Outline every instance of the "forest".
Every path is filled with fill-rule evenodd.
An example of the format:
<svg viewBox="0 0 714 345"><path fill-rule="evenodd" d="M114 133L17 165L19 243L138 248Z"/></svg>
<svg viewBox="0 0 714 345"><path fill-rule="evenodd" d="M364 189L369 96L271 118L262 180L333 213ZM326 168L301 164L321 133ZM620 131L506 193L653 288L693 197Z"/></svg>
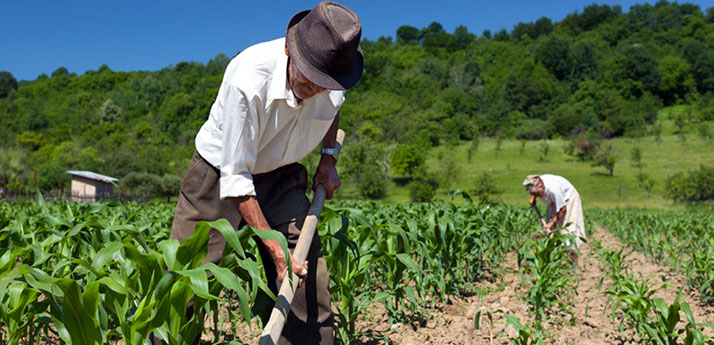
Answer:
<svg viewBox="0 0 714 345"><path fill-rule="evenodd" d="M692 4L660 1L655 4L636 5L626 10L618 6L592 4L556 23L545 17L533 22L519 23L511 29L477 34L460 25L450 34L437 21L422 29L403 24L394 35L361 42L365 58L364 74L358 84L347 93L347 100L341 111L341 125L353 143L345 153L346 163L341 163L342 175L364 184L367 197L378 197L382 191L369 192L370 181L385 179L389 168L411 179L418 174L404 157L427 148L487 138L534 140L559 138L575 140L646 136L662 129L657 114L665 106L688 105L686 116L670 120L691 123L714 121L714 8L704 9ZM52 189L70 180L66 170L88 170L123 179L121 183L132 188L151 188L156 195L174 195L194 150L194 137L208 115L222 79L223 72L232 55L220 53L208 62L183 62L155 71L118 72L105 65L78 75L60 66L50 75L40 75L34 81L16 80L10 72L0 70L0 167L6 170L8 190Z"/></svg>

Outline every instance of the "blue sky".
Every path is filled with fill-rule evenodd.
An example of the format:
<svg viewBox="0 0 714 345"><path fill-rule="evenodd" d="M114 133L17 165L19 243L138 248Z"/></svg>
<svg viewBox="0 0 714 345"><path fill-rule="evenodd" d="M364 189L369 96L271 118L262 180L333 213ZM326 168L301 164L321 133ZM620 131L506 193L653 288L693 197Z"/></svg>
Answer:
<svg viewBox="0 0 714 345"><path fill-rule="evenodd" d="M258 0L174 1L97 0L91 1L17 1L3 0L1 7L0 71L9 71L19 80L35 80L41 73L50 74L59 67L64 67L73 73L81 74L105 64L115 71L156 70L183 61L205 62L222 52L231 56L253 44L283 36L288 19L297 11L313 8L317 1L262 1ZM381 36L394 36L399 25L410 25L421 29L434 21L441 23L447 32L452 32L457 25L465 25L471 33L480 34L487 28L493 32L503 29L511 30L517 22L532 22L545 15L556 22L592 3L619 5L626 11L634 4L642 4L646 1L595 1L591 0L547 1L510 0L496 1L440 0L436 1L404 0L361 1L345 0L341 2L352 9L361 17L364 37L374 41ZM694 0L703 10L714 5L708 1Z"/></svg>

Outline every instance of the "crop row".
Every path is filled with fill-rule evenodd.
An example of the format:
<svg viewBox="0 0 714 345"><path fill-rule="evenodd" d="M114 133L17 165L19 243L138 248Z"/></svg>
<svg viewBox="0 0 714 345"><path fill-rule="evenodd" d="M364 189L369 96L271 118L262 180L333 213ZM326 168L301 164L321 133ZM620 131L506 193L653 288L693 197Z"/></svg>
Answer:
<svg viewBox="0 0 714 345"><path fill-rule="evenodd" d="M619 237L624 243L645 254L657 262L669 266L676 272L680 272L686 276L688 289L699 291L703 303L714 304L714 213L634 209L595 210L591 213L595 220Z"/></svg>
<svg viewBox="0 0 714 345"><path fill-rule="evenodd" d="M202 332L213 336L214 343L241 343L228 335L254 318L261 324L260 317L275 296L268 290L253 236L280 238L278 232L262 232L247 228L236 231L224 220L198 224L194 235L182 244L168 239L173 207L163 204L147 205L100 203L90 205L64 202L48 203L40 202L23 204L0 204L0 342L11 344L63 341L68 344L144 344L150 332L170 344L185 344ZM319 229L331 277L331 294L337 308L335 334L338 341L351 344L362 336L355 327L355 321L373 303L383 303L391 323L424 318L431 305L464 288L465 284L479 278L484 270L499 264L506 253L518 247L532 223L528 209L467 203L461 206L446 202L404 205L390 205L364 202L339 204L324 209ZM223 260L217 265L199 265L205 254L210 227L218 229L228 240ZM213 327L204 331L204 319L196 316L186 319L186 309L193 294L193 308L204 310Z"/></svg>

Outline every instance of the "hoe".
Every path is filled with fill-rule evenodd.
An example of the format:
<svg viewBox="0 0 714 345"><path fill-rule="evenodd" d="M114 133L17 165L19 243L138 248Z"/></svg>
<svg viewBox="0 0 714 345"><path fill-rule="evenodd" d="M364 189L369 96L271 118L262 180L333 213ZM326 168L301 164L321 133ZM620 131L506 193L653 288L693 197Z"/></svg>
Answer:
<svg viewBox="0 0 714 345"><path fill-rule="evenodd" d="M292 272L292 285L289 279L284 279L281 284L279 291L278 300L275 304L270 317L260 337L259 342L260 345L272 345L277 344L286 321L287 316L296 290L298 285L298 276ZM298 262L305 262L316 228L326 195L325 189L322 185L318 185L315 189L313 198L302 228L295 248L293 254L294 259ZM337 137L337 144L340 148L344 139L345 134L342 130L338 130Z"/></svg>

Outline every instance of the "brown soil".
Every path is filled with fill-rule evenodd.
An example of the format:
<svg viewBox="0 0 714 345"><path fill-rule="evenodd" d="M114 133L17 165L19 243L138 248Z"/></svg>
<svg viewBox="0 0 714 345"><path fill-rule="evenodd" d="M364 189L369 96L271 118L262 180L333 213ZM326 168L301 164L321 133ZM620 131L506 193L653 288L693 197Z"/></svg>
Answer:
<svg viewBox="0 0 714 345"><path fill-rule="evenodd" d="M474 289L490 292L482 297L479 333L475 335L475 318L479 308L479 296L460 297L452 295L450 304L439 304L429 313L430 317L424 324L389 324L386 318L386 312L381 304L374 304L358 323L358 331L378 331L388 338L390 344L415 345L438 344L509 344L516 334L511 326L504 330L505 318L499 310L518 318L524 326L533 320L528 312L528 307L521 297L526 290L520 286L521 279L518 269L515 255L509 255L499 269L482 281L475 284ZM611 308L608 304L608 297L603 293L610 285L606 280L600 287L601 276L604 272L598 262L598 258L587 242L581 248L580 266L582 270L573 303L573 318L564 315L553 317L546 326L550 335L546 342L552 344L636 344L631 331L622 334L613 323L610 314ZM660 281L660 275L675 287L657 293L656 297L663 297L669 304L675 299L680 286L685 283L682 276L672 273L668 268L657 265L638 252L632 252L629 257L632 261L632 272L642 272L644 277L652 275L651 285ZM687 294L686 288L680 301L687 301L692 309L696 321L714 323L714 308L699 305L698 294ZM591 241L598 241L603 247L618 250L622 247L621 242L605 228L597 227ZM250 329L245 324L239 326L240 339L249 344L257 344L260 331L254 321ZM385 344L385 341L365 338L363 343L372 345ZM204 333L203 339L209 341L214 336ZM60 344L58 340L41 344ZM706 334L714 335L707 329Z"/></svg>
<svg viewBox="0 0 714 345"><path fill-rule="evenodd" d="M510 325L504 332L505 317L496 311L501 310L520 319L524 326L531 321L526 303L520 297L525 291L519 287L520 279L515 255L510 255L501 267L505 273L486 282L477 283L477 287L493 292L483 296L479 332L474 336L476 314L479 309L479 296L466 297L462 299L455 298L452 305L439 305L432 318L423 325L389 325L382 311L376 306L359 325L360 330L372 330L384 332L388 337L390 344L418 345L431 344L506 344L517 334ZM631 332L621 333L610 317L611 306L608 306L608 297L602 292L609 287L607 280L600 286L600 279L604 271L598 264L598 258L586 242L580 248L582 252L580 262L582 270L573 303L573 319L568 316L563 318L555 317L547 327L551 337L546 342L553 344L625 344L636 343ZM657 265L640 253L634 251L630 256L633 272L640 272L645 276L654 275L651 284L659 281L659 276L665 276L668 282L678 288L685 282L682 277L670 272L668 268ZM714 322L714 308L700 306L698 296L694 294L686 295L686 289L680 301L689 302L697 322ZM617 238L605 229L598 227L592 237L606 248L619 249L623 246ZM664 298L668 303L672 303L676 297L678 289L672 288L660 292L655 295ZM365 343L383 345L383 341L370 341L365 338ZM489 321L489 313L493 321Z"/></svg>

